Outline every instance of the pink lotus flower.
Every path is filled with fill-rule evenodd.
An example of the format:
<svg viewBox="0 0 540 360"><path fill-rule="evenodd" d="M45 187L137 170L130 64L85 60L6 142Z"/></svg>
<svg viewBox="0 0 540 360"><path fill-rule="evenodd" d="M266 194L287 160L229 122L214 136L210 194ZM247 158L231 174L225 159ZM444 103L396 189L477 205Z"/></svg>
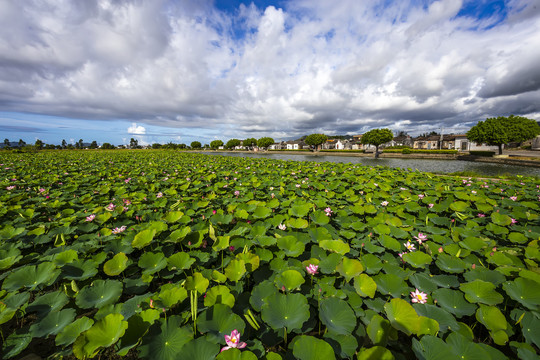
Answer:
<svg viewBox="0 0 540 360"><path fill-rule="evenodd" d="M419 242L417 243L422 244L422 242L427 240L427 236L424 234L420 232L419 231L418 236L414 236L414 238Z"/></svg>
<svg viewBox="0 0 540 360"><path fill-rule="evenodd" d="M423 194L419 194L418 197L419 199L423 199L424 197L424 195Z"/></svg>
<svg viewBox="0 0 540 360"><path fill-rule="evenodd" d="M279 229L282 230L286 230L286 225L282 224L281 222L278 226Z"/></svg>
<svg viewBox="0 0 540 360"><path fill-rule="evenodd" d="M115 208L117 206L112 203L108 204L110 205L107 205L105 209L109 211L113 211Z"/></svg>
<svg viewBox="0 0 540 360"><path fill-rule="evenodd" d="M7 190L11 190L15 189L15 187L17 186L14 185L6 187Z"/></svg>
<svg viewBox="0 0 540 360"><path fill-rule="evenodd" d="M404 244L406 248L410 251L414 251L415 249L415 248L414 244L409 241L408 242Z"/></svg>
<svg viewBox="0 0 540 360"><path fill-rule="evenodd" d="M125 225L123 226L114 228L113 230L112 228L112 232L113 234L117 234L121 233L125 231L127 227Z"/></svg>
<svg viewBox="0 0 540 360"><path fill-rule="evenodd" d="M435 206L433 205L435 204L432 203L428 204L429 209L430 208L433 208Z"/></svg>
<svg viewBox="0 0 540 360"><path fill-rule="evenodd" d="M386 206L390 203L388 201L384 201L382 202L381 203L382 206Z"/></svg>
<svg viewBox="0 0 540 360"><path fill-rule="evenodd" d="M311 275L315 275L317 273L318 269L318 265L310 264L310 265L306 267L307 272Z"/></svg>
<svg viewBox="0 0 540 360"><path fill-rule="evenodd" d="M239 196L240 195L240 191L236 190L234 193L235 196Z"/></svg>
<svg viewBox="0 0 540 360"><path fill-rule="evenodd" d="M516 219L512 218L511 219L511 224L516 224L518 221Z"/></svg>
<svg viewBox="0 0 540 360"><path fill-rule="evenodd" d="M236 348L241 349L247 346L248 345L244 342L240 342L240 335L241 335L236 329L232 331L230 336L228 335L224 335L227 346L223 347L220 352L233 348Z"/></svg>
<svg viewBox="0 0 540 360"><path fill-rule="evenodd" d="M157 198L161 198L163 195L163 193L162 192L158 192L156 196Z"/></svg>
<svg viewBox="0 0 540 360"><path fill-rule="evenodd" d="M415 291L410 293L411 298L412 297L411 301L414 303L418 303L423 304L427 302L427 294L419 291L417 288Z"/></svg>
<svg viewBox="0 0 540 360"><path fill-rule="evenodd" d="M324 210L326 214L326 216L331 216L333 212L330 207L328 207Z"/></svg>
<svg viewBox="0 0 540 360"><path fill-rule="evenodd" d="M486 217L485 216L485 214L481 213L480 212L477 216L480 218Z"/></svg>
<svg viewBox="0 0 540 360"><path fill-rule="evenodd" d="M510 199L514 201L518 200L517 199L517 197L515 196L511 196Z"/></svg>
<svg viewBox="0 0 540 360"><path fill-rule="evenodd" d="M92 214L86 217L86 221L89 222L93 221L96 215L94 214Z"/></svg>

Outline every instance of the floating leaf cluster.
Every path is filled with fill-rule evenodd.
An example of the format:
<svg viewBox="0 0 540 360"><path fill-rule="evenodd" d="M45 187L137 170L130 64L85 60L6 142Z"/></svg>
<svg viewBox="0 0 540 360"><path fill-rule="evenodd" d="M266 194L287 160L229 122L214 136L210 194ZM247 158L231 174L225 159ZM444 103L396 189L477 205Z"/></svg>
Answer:
<svg viewBox="0 0 540 360"><path fill-rule="evenodd" d="M441 177L415 171L330 163L301 162L210 156L169 151L67 152L0 155L0 328L3 341L1 357L8 360L32 351L37 344L48 346L45 356L85 359L103 356L116 359L126 355L143 359L358 359L477 359L535 358L540 346L540 262L539 182L528 178L509 181ZM231 334L241 334L245 347L230 346Z"/></svg>

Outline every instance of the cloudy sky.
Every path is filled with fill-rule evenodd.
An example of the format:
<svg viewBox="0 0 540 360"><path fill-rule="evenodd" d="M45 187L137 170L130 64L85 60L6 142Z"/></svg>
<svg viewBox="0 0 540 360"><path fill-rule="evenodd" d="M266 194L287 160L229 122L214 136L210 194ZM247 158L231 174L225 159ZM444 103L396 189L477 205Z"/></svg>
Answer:
<svg viewBox="0 0 540 360"><path fill-rule="evenodd" d="M514 114L540 120L540 4L538 0L338 0L279 0L275 1L201 0L0 0L0 136L17 142L20 137L31 144L38 138L47 143L83 140L122 144L134 136L141 143L189 143L196 140L206 143L218 139L270 136L277 140L294 138L316 132L331 134L355 134L382 127L415 135L433 130L448 133L464 132L478 121L488 117Z"/></svg>

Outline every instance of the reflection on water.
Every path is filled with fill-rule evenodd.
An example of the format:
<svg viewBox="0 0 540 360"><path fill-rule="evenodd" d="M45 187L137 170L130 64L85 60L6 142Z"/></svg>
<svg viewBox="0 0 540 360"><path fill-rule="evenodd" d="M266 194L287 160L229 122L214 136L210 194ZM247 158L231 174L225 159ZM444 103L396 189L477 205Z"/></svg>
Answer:
<svg viewBox="0 0 540 360"><path fill-rule="evenodd" d="M465 171L472 171L479 174L487 176L511 174L514 175L521 175L540 176L540 168L501 164L475 162L456 160L418 159L388 158L382 158L376 159L369 157L359 157L316 155L288 154L270 153L243 153L221 152L203 152L204 154L237 157L265 158L270 159L302 161L328 162L362 164L368 166L384 166L393 168L416 169L420 171L442 173L449 173Z"/></svg>

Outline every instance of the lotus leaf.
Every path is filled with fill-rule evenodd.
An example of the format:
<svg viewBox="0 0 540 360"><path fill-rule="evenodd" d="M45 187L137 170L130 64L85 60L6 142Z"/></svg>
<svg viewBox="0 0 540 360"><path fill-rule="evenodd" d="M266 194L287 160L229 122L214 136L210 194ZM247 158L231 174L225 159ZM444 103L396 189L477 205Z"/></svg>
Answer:
<svg viewBox="0 0 540 360"><path fill-rule="evenodd" d="M487 306L479 303L479 307L476 312L476 319L486 327L490 332L490 334L496 344L500 345L504 345L508 340L508 336L505 331L509 327L505 317L499 309L493 306Z"/></svg>
<svg viewBox="0 0 540 360"><path fill-rule="evenodd" d="M104 318L95 323L91 328L79 335L73 346L73 353L80 359L86 357L94 357L98 350L103 347L108 347L117 342L120 337L123 336L128 325L127 321L124 321L122 314L109 314Z"/></svg>
<svg viewBox="0 0 540 360"><path fill-rule="evenodd" d="M236 255L236 259L244 261L247 271L252 272L256 270L259 266L260 262L260 258L256 255L251 253L241 253Z"/></svg>
<svg viewBox="0 0 540 360"><path fill-rule="evenodd" d="M94 321L85 316L77 319L63 328L61 332L59 332L55 338L55 342L57 346L64 346L72 344L77 338L81 333L89 329L94 323Z"/></svg>
<svg viewBox="0 0 540 360"><path fill-rule="evenodd" d="M451 273L462 273L467 267L466 263L461 259L457 257L442 253L437 256L436 265L442 270Z"/></svg>
<svg viewBox="0 0 540 360"><path fill-rule="evenodd" d="M459 291L448 289L442 289L435 290L432 294L433 299L437 301L437 304L447 311L453 314L459 318L472 315L476 311L477 306L468 302L464 298L464 294Z"/></svg>
<svg viewBox="0 0 540 360"><path fill-rule="evenodd" d="M234 296L230 292L229 288L225 286L220 285L213 287L207 291L206 296L204 299L204 305L209 308L215 304L223 304L228 306L231 308L234 306L235 300Z"/></svg>
<svg viewBox="0 0 540 360"><path fill-rule="evenodd" d="M143 269L142 273L147 275L154 274L159 271L163 269L167 266L167 261L163 253L159 252L159 253L146 252L141 255L138 262L138 266Z"/></svg>
<svg viewBox="0 0 540 360"><path fill-rule="evenodd" d="M209 284L209 280L204 277L200 272L196 272L191 276L187 277L185 284L185 289L189 291L196 291L200 294L201 294L205 293L206 289L207 289Z"/></svg>
<svg viewBox="0 0 540 360"><path fill-rule="evenodd" d="M330 345L326 342L324 340L318 339L312 336L305 335L301 335L294 339L294 343L292 344L293 350L293 355L298 359L303 360L326 359L335 359L334 351Z"/></svg>
<svg viewBox="0 0 540 360"><path fill-rule="evenodd" d="M415 251L413 252L409 252L403 255L402 258L403 260L411 265L416 268L422 268L428 265L432 262L432 257L425 253L419 251Z"/></svg>
<svg viewBox="0 0 540 360"><path fill-rule="evenodd" d="M189 253L179 252L172 255L168 258L167 259L167 266L169 270L182 270L190 268L191 266L195 261L195 259L190 258Z"/></svg>
<svg viewBox="0 0 540 360"><path fill-rule="evenodd" d="M229 280L234 281L239 281L243 276L246 272L246 268L245 263L243 260L239 260L235 259L229 263L225 269L225 275Z"/></svg>
<svg viewBox="0 0 540 360"><path fill-rule="evenodd" d="M122 252L118 253L113 258L106 262L103 267L103 271L110 276L115 276L120 274L126 269L128 262L128 257Z"/></svg>
<svg viewBox="0 0 540 360"><path fill-rule="evenodd" d="M307 300L304 295L296 293L297 294L278 294L267 296L265 303L262 305L261 310L262 319L275 330L285 328L289 331L301 328L304 323L308 320L310 315Z"/></svg>
<svg viewBox="0 0 540 360"><path fill-rule="evenodd" d="M328 298L320 301L319 306L319 316L322 323L331 331L337 334L348 335L356 328L356 318L353 311L345 301L335 298Z"/></svg>
<svg viewBox="0 0 540 360"><path fill-rule="evenodd" d="M170 308L187 298L187 290L177 284L166 284L162 286L159 293L158 297L160 301L165 307Z"/></svg>
<svg viewBox="0 0 540 360"><path fill-rule="evenodd" d="M414 334L420 335L421 334L428 334L435 335L439 330L439 324L435 320L418 315L414 309L409 303L402 299L394 298L384 306L385 311L389 320L393 327L409 335Z"/></svg>
<svg viewBox="0 0 540 360"><path fill-rule="evenodd" d="M180 353L184 351L184 346L193 339L193 332L191 328L186 326L182 327L182 320L177 316L172 316L165 320L161 320L153 324L142 338L142 342L138 349L140 357L144 359L167 360L177 359Z"/></svg>
<svg viewBox="0 0 540 360"><path fill-rule="evenodd" d="M215 358L218 360L257 360L257 356L253 353L247 350L241 351L240 350L235 348L231 348L218 354L219 355Z"/></svg>
<svg viewBox="0 0 540 360"><path fill-rule="evenodd" d="M185 345L182 350L175 359L180 360L214 360L219 351L219 347L216 343L209 340L205 337L199 337L199 338L192 340Z"/></svg>
<svg viewBox="0 0 540 360"><path fill-rule="evenodd" d="M347 335L336 334L332 332L327 332L324 336L325 341L331 345L334 350L335 354L339 354L340 358L350 358L354 356L358 347L358 343L357 339L353 336Z"/></svg>
<svg viewBox="0 0 540 360"><path fill-rule="evenodd" d="M305 249L305 245L294 236L285 236L277 239L277 245L280 249L284 251L287 256L292 257L297 257L303 253Z"/></svg>
<svg viewBox="0 0 540 360"><path fill-rule="evenodd" d="M76 304L81 308L87 309L93 307L98 309L106 305L115 303L120 297L122 293L122 283L116 280L96 280L90 285L83 287L76 297Z"/></svg>
<svg viewBox="0 0 540 360"><path fill-rule="evenodd" d="M477 279L471 282L463 283L460 285L460 289L465 293L465 297L469 302L474 303L481 303L489 305L495 305L503 302L503 297L495 289L495 285L491 283L481 280Z"/></svg>
<svg viewBox="0 0 540 360"><path fill-rule="evenodd" d="M27 288L32 290L41 285L48 285L54 283L60 272L52 262L45 262L35 266L25 266L18 269L9 274L2 284L2 289L9 291L15 291L21 288Z"/></svg>
<svg viewBox="0 0 540 360"><path fill-rule="evenodd" d="M354 278L354 287L356 291L360 296L373 298L377 289L377 283L373 279L373 278L365 274L361 274Z"/></svg>
<svg viewBox="0 0 540 360"><path fill-rule="evenodd" d="M394 274L380 274L372 277L375 282L377 286L377 290L383 294L389 294L395 297L400 297L408 292L409 288L405 282L401 277Z"/></svg>
<svg viewBox="0 0 540 360"><path fill-rule="evenodd" d="M391 351L383 347L379 346L375 346L370 348L365 349L365 348L361 349L357 356L357 360L370 360L374 359L385 360L394 360L395 358Z"/></svg>
<svg viewBox="0 0 540 360"><path fill-rule="evenodd" d="M136 234L132 242L132 247L137 248L135 249L140 249L150 244L156 234L156 229L146 229Z"/></svg>
<svg viewBox="0 0 540 360"><path fill-rule="evenodd" d="M2 359L9 359L14 357L21 353L25 349L26 349L32 340L32 334L29 332L27 327L17 330L9 335L5 340L2 346Z"/></svg>
<svg viewBox="0 0 540 360"><path fill-rule="evenodd" d="M338 266L336 270L343 276L345 277L346 281L351 281L349 280L359 275L365 270L361 262L355 259L351 259L346 257L344 257L342 261Z"/></svg>
<svg viewBox="0 0 540 360"><path fill-rule="evenodd" d="M46 337L50 335L55 335L59 333L64 327L71 323L75 317L75 310L70 308L71 309L64 309L59 311L51 312L40 321L34 324L30 327L30 331L34 337Z"/></svg>
<svg viewBox="0 0 540 360"><path fill-rule="evenodd" d="M442 335L449 330L458 331L460 328L460 326L452 314L442 308L429 304L414 304L413 306L415 310L419 315L436 320L439 324L439 329Z"/></svg>
<svg viewBox="0 0 540 360"><path fill-rule="evenodd" d="M90 278L94 276L98 273L98 265L95 261L91 260L77 260L68 264L67 264L62 267L62 277L69 280L85 280Z"/></svg>
<svg viewBox="0 0 540 360"><path fill-rule="evenodd" d="M527 343L536 345L538 348L540 345L540 319L534 314L530 312L526 312L521 322L522 333L525 338Z"/></svg>
<svg viewBox="0 0 540 360"><path fill-rule="evenodd" d="M7 250L0 250L0 270L4 270L8 269L15 264L22 258L21 253L21 251L17 248L13 246L12 246Z"/></svg>
<svg viewBox="0 0 540 360"><path fill-rule="evenodd" d="M508 295L515 300L519 302L529 309L536 311L539 309L540 301L540 285L536 281L521 277L517 277L514 281L508 281L503 284L503 288Z"/></svg>
<svg viewBox="0 0 540 360"><path fill-rule="evenodd" d="M334 252L338 254L343 255L347 254L350 250L350 246L346 243L340 240L322 240L318 243L320 247L325 250Z"/></svg>
<svg viewBox="0 0 540 360"><path fill-rule="evenodd" d="M265 280L254 287L250 297L249 301L251 305L255 310L260 312L262 305L266 302L266 298L270 297L270 296L278 293L276 287L271 281Z"/></svg>
<svg viewBox="0 0 540 360"><path fill-rule="evenodd" d="M396 338L396 331L391 325L389 321L385 319L380 315L376 314L371 319L367 327L366 332L368 336L372 343L376 345L385 346L390 338Z"/></svg>
<svg viewBox="0 0 540 360"><path fill-rule="evenodd" d="M301 273L296 270L289 269L284 271L276 277L276 284L280 289L283 285L288 291L290 291L297 289L305 282L305 280Z"/></svg>

